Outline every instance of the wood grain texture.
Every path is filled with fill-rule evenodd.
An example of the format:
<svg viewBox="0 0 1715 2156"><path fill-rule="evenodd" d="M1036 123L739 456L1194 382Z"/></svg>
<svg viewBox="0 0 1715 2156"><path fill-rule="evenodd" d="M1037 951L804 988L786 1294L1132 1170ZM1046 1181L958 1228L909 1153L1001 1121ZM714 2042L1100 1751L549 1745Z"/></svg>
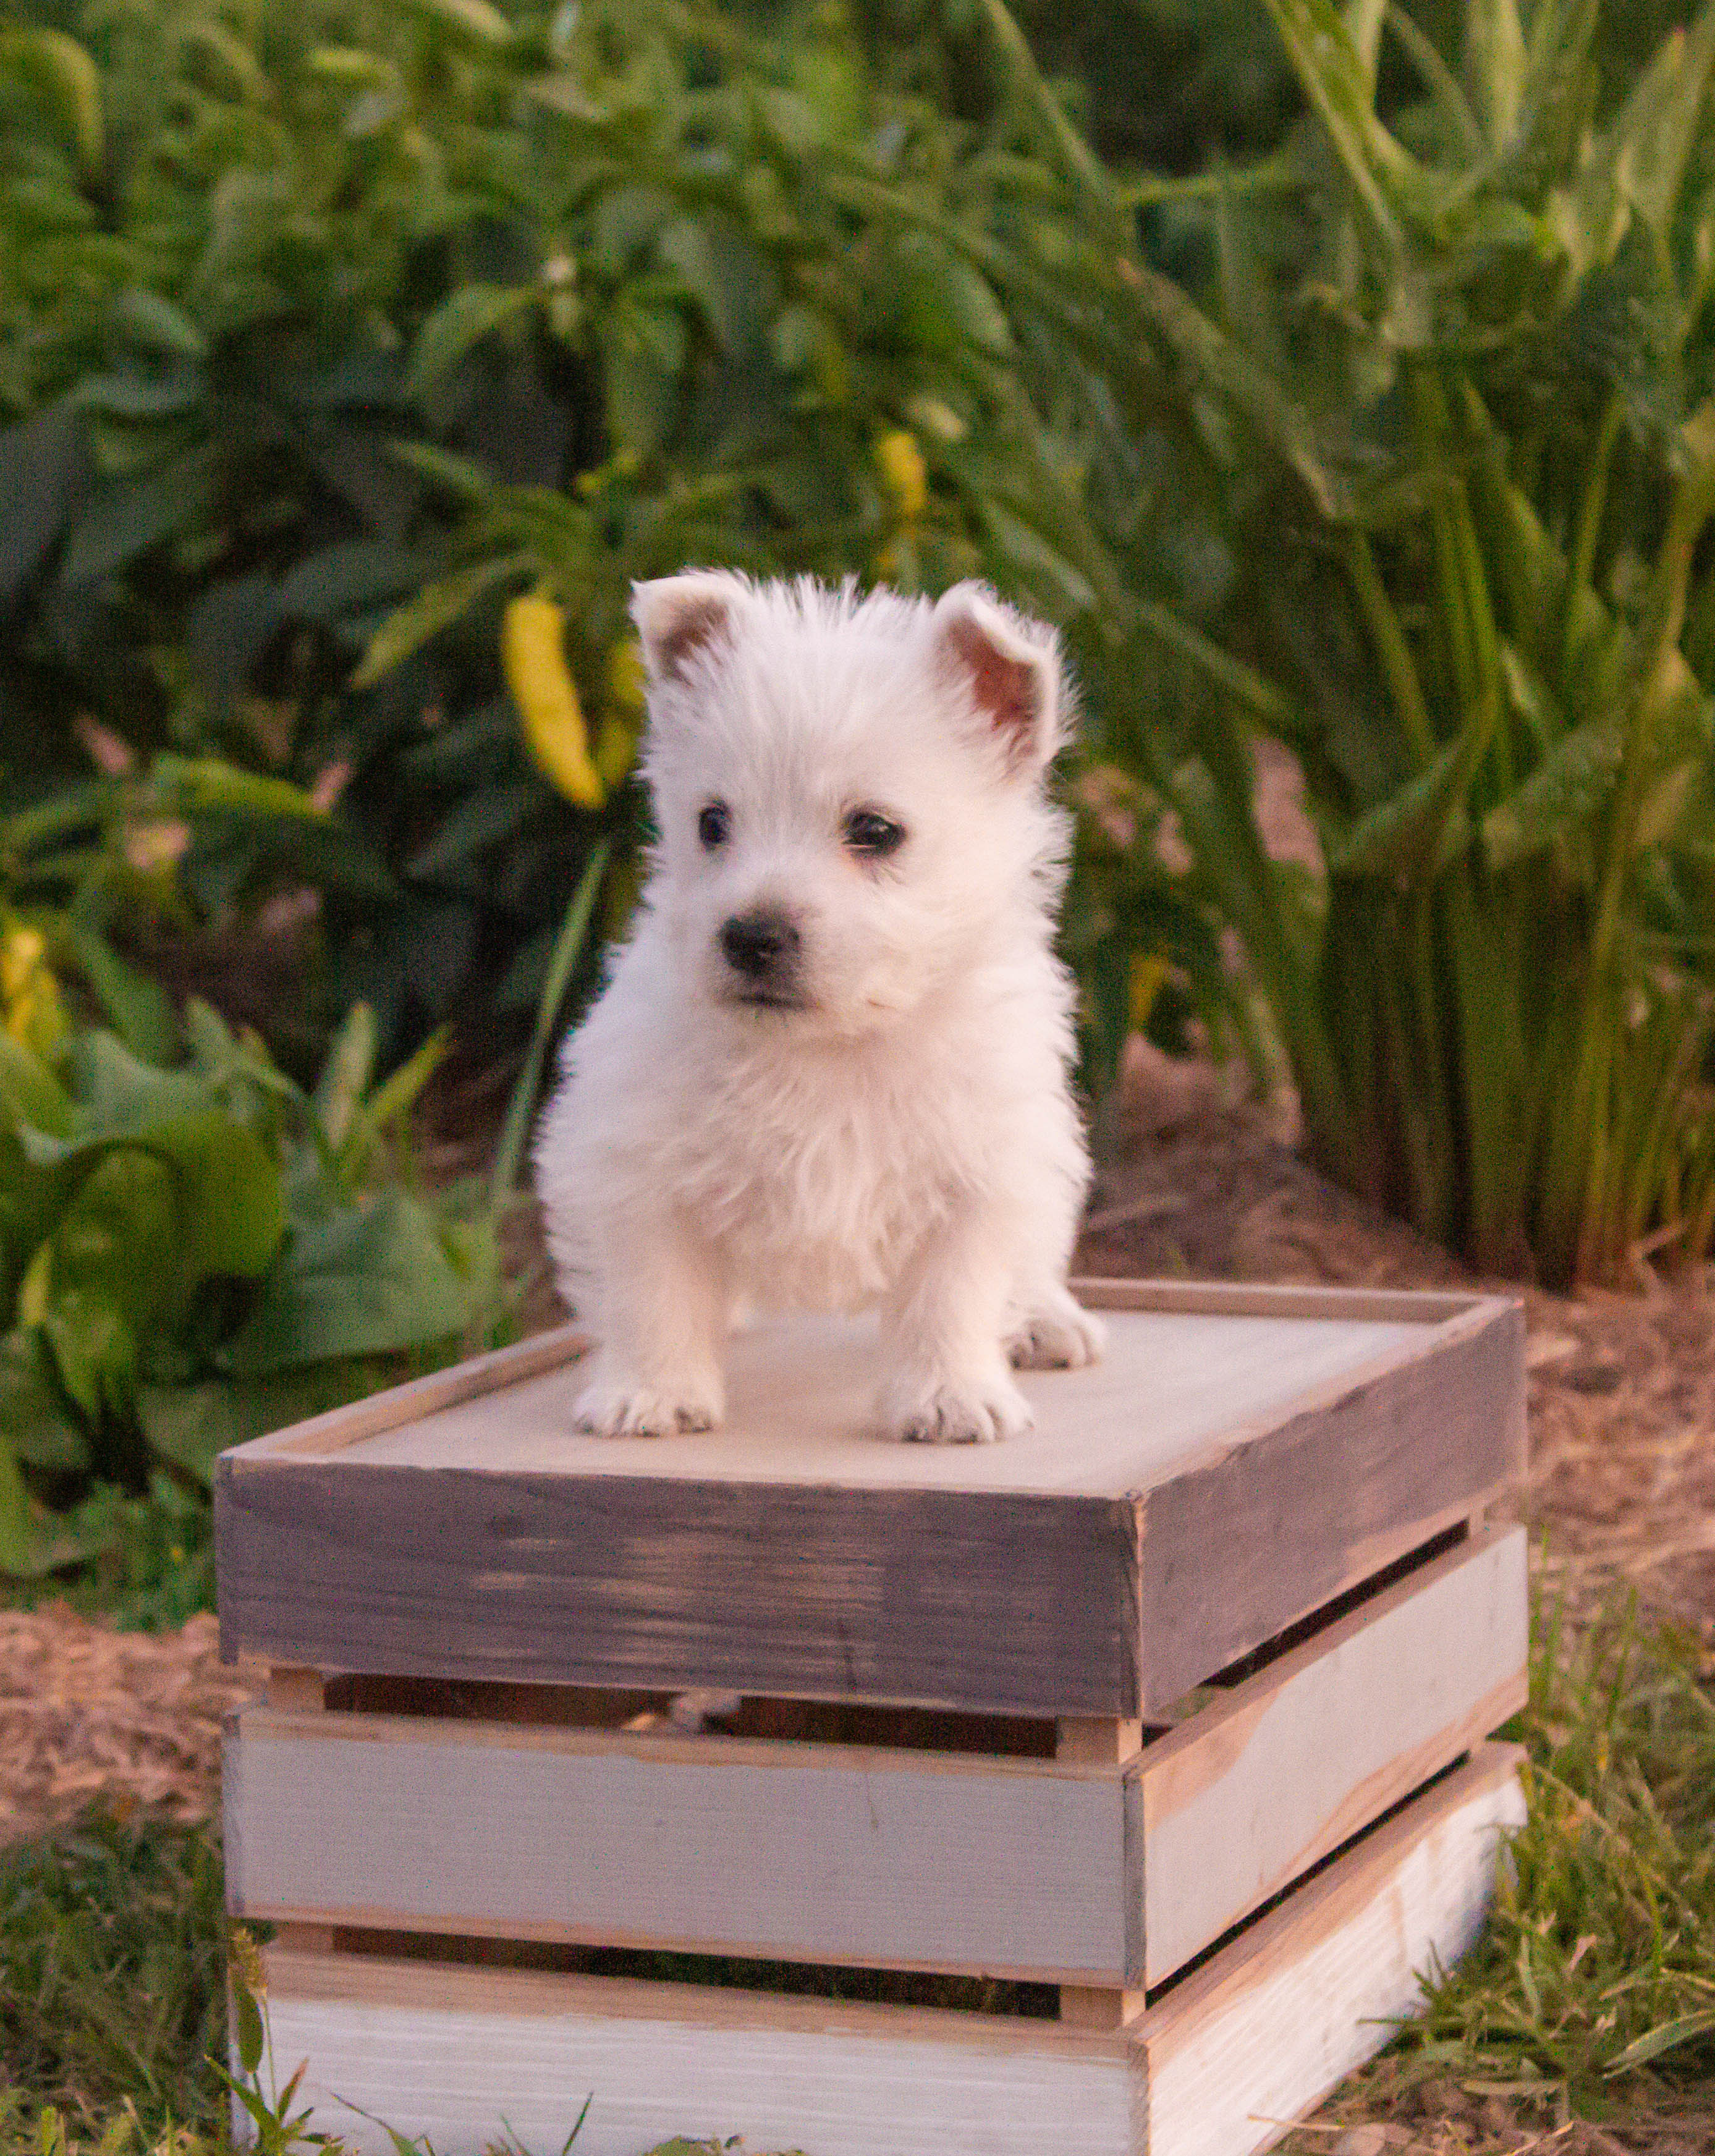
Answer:
<svg viewBox="0 0 1715 2156"><path fill-rule="evenodd" d="M1040 2156L1049 2128L1056 2156L1141 2156L1146 2143L1139 2060L1122 2036L1062 2030L1055 2022L809 2001L691 1987L435 1968L419 1964L269 1953L269 2010L275 2056L310 2061L299 2099L316 2107L315 2127L336 2132L362 2156L392 2156L386 2133L341 2102L343 2097L411 2136L428 2135L439 2156L477 2156L499 2137L501 2116L526 2148L558 2149L590 2094L577 2156L635 2156L673 2137L742 2135L747 2148L835 2156Z"/></svg>
<svg viewBox="0 0 1715 2156"><path fill-rule="evenodd" d="M1117 1979L1124 1966L1127 1890L1121 1774L1043 1763L712 1738L506 1729L503 1726L344 1714L298 1717L249 1708L228 1731L223 1778L228 1907L235 1917L320 1920L349 1927L532 1938L893 1968L942 1969L1049 1982Z"/></svg>
<svg viewBox="0 0 1715 2156"><path fill-rule="evenodd" d="M454 1934L486 1934L1013 1977L1090 1989L1158 1984L1237 1922L1488 1734L1522 1700L1527 1640L1524 1530L1496 1530L1412 1573L1141 1749L1133 1725L1096 1719L1065 1722L1055 1761L672 1732L547 1727L405 1715L245 1709L229 1728L223 1779L228 1900L234 1916Z"/></svg>
<svg viewBox="0 0 1715 2156"><path fill-rule="evenodd" d="M1477 1938L1505 1835L1524 1821L1518 1747L1488 1746L1191 1974L1129 2030L1146 2057L1152 2156L1251 2156L1281 2137L1280 2123L1298 2118L1388 2039L1389 2023L1421 2010L1418 1972L1456 1963Z"/></svg>
<svg viewBox="0 0 1715 2156"><path fill-rule="evenodd" d="M568 1427L576 1377L563 1342L551 1368L401 1419L362 1402L357 1436L333 1417L223 1455L215 1488L223 1649L336 1671L673 1690L696 1686L1048 1716L1153 1713L1215 1670L1461 1517L1517 1471L1522 1420L1522 1322L1514 1306L1484 1298L1325 1297L1296 1290L1287 1312L1253 1291L1172 1291L1130 1283L1127 1302L1154 1295L1165 1306L1115 1312L1108 1358L1089 1371L1029 1373L1037 1430L997 1447L899 1447L865 1429L874 1345L861 1325L808 1320L736 1343L730 1427L656 1444L578 1438Z"/></svg>
<svg viewBox="0 0 1715 2156"><path fill-rule="evenodd" d="M349 1476L336 1463L285 1461L246 1473L227 1455L218 1465L216 1490L222 1652L229 1658L264 1641L270 1657L341 1671L675 1690L699 1687L816 1698L886 1701L1030 1715L1111 1712L1137 1693L1137 1515L1124 1501L1071 1497L1049 1505L1005 1495L788 1487L372 1468Z"/></svg>
<svg viewBox="0 0 1715 2156"><path fill-rule="evenodd" d="M276 2057L308 2062L301 2091L319 2128L336 2131L364 2156L389 2156L386 2132L341 2102L342 2096L408 2135L429 2135L442 2156L477 2156L506 2123L526 2146L557 2147L591 2092L578 2156L628 2156L674 2135L741 2134L752 2148L806 2148L818 2156L1037 2156L1047 2144L1067 2156L1254 2156L1335 2081L1388 2041L1388 2020L1417 2006L1415 1969L1455 1960L1473 1939L1492 1887L1499 1833L1522 1818L1515 1754L1492 1748L1413 1804L1119 2032L1087 2033L1056 2024L664 1985L267 1950L270 2033Z"/></svg>
<svg viewBox="0 0 1715 2156"><path fill-rule="evenodd" d="M1407 1359L1267 1427L1229 1432L1217 1455L1152 1487L1142 1496L1141 1707L1145 1715L1164 1707L1208 1675L1379 1571L1522 1474L1524 1463L1523 1312L1517 1304L1479 1306L1438 1328L1437 1352Z"/></svg>
<svg viewBox="0 0 1715 2156"><path fill-rule="evenodd" d="M1415 1573L1272 1664L1148 1748L1133 1772L1143 1856L1142 1982L1156 1986L1230 1926L1486 1738L1527 1698L1528 1603L1526 1530L1492 1530Z"/></svg>

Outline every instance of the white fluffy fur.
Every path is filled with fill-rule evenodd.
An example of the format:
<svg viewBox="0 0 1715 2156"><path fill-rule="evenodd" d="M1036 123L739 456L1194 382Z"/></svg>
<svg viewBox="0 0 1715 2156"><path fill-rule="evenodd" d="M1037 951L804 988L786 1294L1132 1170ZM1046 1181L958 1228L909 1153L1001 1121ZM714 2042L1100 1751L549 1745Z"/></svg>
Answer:
<svg viewBox="0 0 1715 2156"><path fill-rule="evenodd" d="M723 1414L722 1341L736 1312L748 1306L881 1307L881 1425L906 1439L994 1440L1030 1426L1008 1363L1080 1364L1100 1353L1101 1330L1067 1292L1065 1273L1089 1170L1068 1083L1072 988L1050 948L1052 908L1064 877L1065 820L1046 799L1043 774L1065 730L1066 698L1052 635L970 584L930 603L696 572L639 588L634 605L650 675L649 776L660 834L637 922L600 998L564 1049L562 1082L544 1115L536 1158L548 1239L565 1293L600 1342L576 1413L581 1427L640 1435L710 1426ZM794 1008L748 1004L719 940L722 924L761 908L790 921L803 939ZM846 817L867 808L905 828L896 853L865 859L842 835ZM729 809L729 834L711 850L699 838L699 814L715 801Z"/></svg>

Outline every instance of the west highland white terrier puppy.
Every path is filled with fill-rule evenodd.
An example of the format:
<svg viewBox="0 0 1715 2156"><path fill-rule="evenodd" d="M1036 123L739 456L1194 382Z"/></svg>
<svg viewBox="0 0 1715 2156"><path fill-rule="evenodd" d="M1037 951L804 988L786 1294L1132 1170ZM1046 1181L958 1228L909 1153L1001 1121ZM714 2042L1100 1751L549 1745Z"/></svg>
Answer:
<svg viewBox="0 0 1715 2156"><path fill-rule="evenodd" d="M536 1156L548 1240L564 1292L599 1342L575 1420L597 1433L650 1435L713 1426L723 1415L722 1344L735 1309L880 1306L880 1425L906 1440L989 1441L1029 1430L1031 1414L1009 1367L1081 1366L1101 1353L1103 1329L1067 1291L1066 1270L1090 1168L1069 1085L1073 988L1051 950L1052 911L1064 879L1067 821L1046 798L1045 773L1069 729L1070 700L1053 634L968 582L937 603L699 571L639 586L633 599L649 685L645 765L659 832L637 920L601 997L564 1048L562 1082L543 1118Z"/></svg>

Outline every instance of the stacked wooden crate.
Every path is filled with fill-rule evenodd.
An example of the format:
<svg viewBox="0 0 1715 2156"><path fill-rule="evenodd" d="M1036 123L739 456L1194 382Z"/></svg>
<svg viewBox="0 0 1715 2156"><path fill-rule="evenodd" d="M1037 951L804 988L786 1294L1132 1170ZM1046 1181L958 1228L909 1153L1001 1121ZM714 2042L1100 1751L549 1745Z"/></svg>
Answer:
<svg viewBox="0 0 1715 2156"><path fill-rule="evenodd" d="M763 1328L735 1344L727 1428L649 1445L574 1435L577 1335L551 1334L228 1453L218 1478L223 1645L273 1665L267 1699L236 1717L226 1751L226 1842L230 1908L280 1927L267 1958L273 2053L283 2072L303 2058L318 2124L384 2148L366 2112L455 2156L509 2128L534 2150L557 2148L586 2102L578 2156L634 2156L676 2133L841 2156L1239 2156L1265 2147L1418 2004L1417 1972L1454 1960L1474 1938L1521 1799L1515 1751L1485 1740L1525 1697L1524 1535L1492 1514L1522 1462L1522 1318L1514 1305L1479 1297L1100 1282L1084 1292L1110 1314L1111 1351L1095 1369L1030 1376L1036 1432L993 1448L901 1448L867 1430L874 1332L834 1320Z"/></svg>

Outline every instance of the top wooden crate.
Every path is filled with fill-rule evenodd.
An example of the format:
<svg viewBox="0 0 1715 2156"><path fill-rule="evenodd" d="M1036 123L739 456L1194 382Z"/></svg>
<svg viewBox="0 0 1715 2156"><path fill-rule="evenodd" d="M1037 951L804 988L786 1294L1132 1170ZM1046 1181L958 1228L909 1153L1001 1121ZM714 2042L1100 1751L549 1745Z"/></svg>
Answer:
<svg viewBox="0 0 1715 2156"><path fill-rule="evenodd" d="M1086 1281L1080 1293L1111 1314L1108 1356L1090 1370L1026 1374L1036 1430L992 1447L901 1446L865 1428L877 1355L872 1325L824 1319L766 1327L733 1342L726 1427L657 1441L593 1439L570 1428L583 1337L567 1327L228 1451L216 1475L222 1651L337 1671L670 1691L695 1688L1040 1716L1148 1716L1477 1510L1522 1471L1522 1312L1512 1301L1473 1296Z"/></svg>

